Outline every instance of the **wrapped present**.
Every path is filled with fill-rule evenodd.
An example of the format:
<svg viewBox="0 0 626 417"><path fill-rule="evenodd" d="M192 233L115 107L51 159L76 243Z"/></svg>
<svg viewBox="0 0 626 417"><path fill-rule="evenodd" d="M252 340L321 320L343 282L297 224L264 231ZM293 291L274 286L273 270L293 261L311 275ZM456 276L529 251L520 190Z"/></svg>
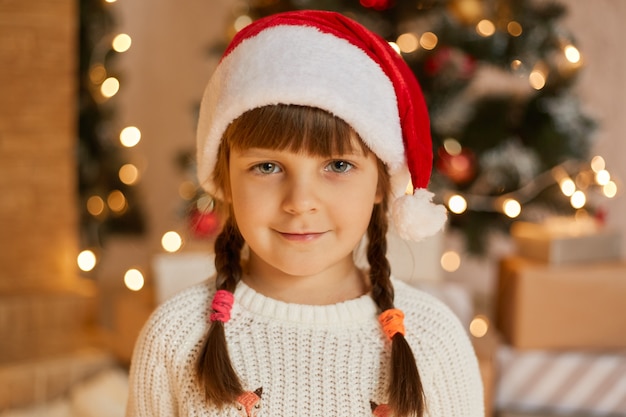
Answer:
<svg viewBox="0 0 626 417"><path fill-rule="evenodd" d="M483 387L485 407L485 416L490 417L494 415L495 394L498 371L497 355L499 350L500 342L497 332L491 329L480 337L472 336L472 341L478 361Z"/></svg>
<svg viewBox="0 0 626 417"><path fill-rule="evenodd" d="M555 217L540 224L524 222L515 222L511 228L511 233L519 255L555 265L561 265L575 263L614 260L619 259L621 252L621 235L618 231L607 230L598 225L596 221L590 218L581 219L561 217Z"/></svg>
<svg viewBox="0 0 626 417"><path fill-rule="evenodd" d="M498 350L498 379L496 397L496 410L501 411L513 411L522 413L544 413L552 415L601 416L626 416L626 350L611 352L520 350L502 344Z"/></svg>
<svg viewBox="0 0 626 417"><path fill-rule="evenodd" d="M626 262L592 263L572 265L555 266L519 257L508 257L501 261L496 293L496 325L506 341L515 347L529 349L626 348Z"/></svg>

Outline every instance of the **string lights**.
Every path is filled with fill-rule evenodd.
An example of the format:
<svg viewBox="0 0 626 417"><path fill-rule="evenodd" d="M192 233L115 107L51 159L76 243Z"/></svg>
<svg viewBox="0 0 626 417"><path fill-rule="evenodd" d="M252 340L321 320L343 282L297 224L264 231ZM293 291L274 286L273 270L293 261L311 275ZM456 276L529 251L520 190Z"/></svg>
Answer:
<svg viewBox="0 0 626 417"><path fill-rule="evenodd" d="M104 26L90 32L91 36L86 38L86 43L94 37L102 36L93 45L88 55L87 82L86 89L97 106L104 106L120 92L123 86L118 78L112 74L109 65L111 56L129 51L132 45L132 37L126 33L107 33L101 36L102 32L108 30L108 26ZM86 212L98 223L102 223L112 217L119 217L127 213L130 207L128 197L122 189L115 189L106 190L99 186L90 191L94 194L86 196L85 203ZM117 168L117 175L121 184L130 187L137 185L140 180L140 169L134 163L123 163ZM141 139L141 130L135 126L127 126L119 130L119 144L125 148L132 148L138 145ZM82 272L90 272L96 267L99 261L98 250L92 249L84 249L77 256L77 265ZM143 276L139 269L133 268L125 272L124 282L127 288L136 291L142 288L144 283ZM103 12L108 13L107 5L115 3L115 0L105 0ZM97 22L106 21L102 19Z"/></svg>
<svg viewBox="0 0 626 417"><path fill-rule="evenodd" d="M602 195L607 198L612 198L616 196L618 187L615 181L611 180L611 176L604 166L604 159L600 156L595 156L589 165L574 161L567 161L539 175L517 190L496 196L491 196L443 190L444 200L450 211L455 214L462 214L468 210L490 212L500 212L511 218L518 217L522 210L523 205L529 202L541 192L550 186L558 184L563 195L569 199L572 207L576 209L581 209L586 205L588 193L595 187L599 188ZM591 177L595 180L592 183L582 179ZM572 178L570 172L575 174L578 181Z"/></svg>

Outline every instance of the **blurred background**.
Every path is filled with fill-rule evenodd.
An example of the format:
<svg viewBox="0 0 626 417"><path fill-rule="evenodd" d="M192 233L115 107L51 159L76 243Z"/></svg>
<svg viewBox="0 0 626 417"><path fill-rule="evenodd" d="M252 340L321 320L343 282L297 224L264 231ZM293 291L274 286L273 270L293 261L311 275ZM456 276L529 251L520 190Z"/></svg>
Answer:
<svg viewBox="0 0 626 417"><path fill-rule="evenodd" d="M391 42L419 77L431 113L435 160L431 188L451 212L447 230L420 244L401 243L391 232L389 254L395 275L441 298L460 317L474 343L483 375L488 416L626 416L626 226L624 186L626 175L626 55L624 51L626 3L618 0L349 0L186 0L79 0L0 1L0 394L0 416L122 416L126 399L127 368L138 331L156 306L181 289L212 274L212 242L221 224L210 197L197 188L194 163L196 118L202 91L231 36L253 20L279 11L306 8L337 10L352 16Z"/></svg>

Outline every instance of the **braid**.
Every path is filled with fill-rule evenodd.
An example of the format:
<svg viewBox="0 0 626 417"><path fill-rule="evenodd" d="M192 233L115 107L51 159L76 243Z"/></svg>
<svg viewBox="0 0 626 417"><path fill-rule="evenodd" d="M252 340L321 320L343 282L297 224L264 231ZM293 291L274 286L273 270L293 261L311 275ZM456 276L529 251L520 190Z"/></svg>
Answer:
<svg viewBox="0 0 626 417"><path fill-rule="evenodd" d="M414 355L409 344L402 333L398 332L391 339L391 366L388 404L397 417L417 416L422 417L424 413L425 403L422 384L417 367ZM394 292L390 277L390 266L386 256L387 245L386 236L388 225L386 204L384 202L375 206L372 214L372 218L368 227L368 234L369 242L367 250L367 256L370 267L370 276L372 288L372 296L382 313L394 308Z"/></svg>
<svg viewBox="0 0 626 417"><path fill-rule="evenodd" d="M215 246L215 265L217 273L216 288L234 292L236 286L240 280L242 275L242 269L240 260L241 256L241 251L244 244L244 240L238 229L232 213L227 219L222 231L216 239Z"/></svg>
<svg viewBox="0 0 626 417"><path fill-rule="evenodd" d="M386 256L387 248L387 243L386 236L388 225L386 214L386 210L381 203L374 206L372 216L368 228L368 235L369 243L367 249L367 257L370 268L370 276L372 288L372 297L382 312L393 307L394 291L389 278L391 273L389 261Z"/></svg>
<svg viewBox="0 0 626 417"><path fill-rule="evenodd" d="M232 365L227 346L223 321L213 321L210 327L196 366L197 377L205 392L206 400L220 406L234 402L244 391L242 385ZM234 218L230 216L226 222L222 231L217 238L215 244L216 257L215 262L217 274L216 284L217 290L225 290L233 293L242 275L242 270L240 262L240 256L244 241L236 225Z"/></svg>

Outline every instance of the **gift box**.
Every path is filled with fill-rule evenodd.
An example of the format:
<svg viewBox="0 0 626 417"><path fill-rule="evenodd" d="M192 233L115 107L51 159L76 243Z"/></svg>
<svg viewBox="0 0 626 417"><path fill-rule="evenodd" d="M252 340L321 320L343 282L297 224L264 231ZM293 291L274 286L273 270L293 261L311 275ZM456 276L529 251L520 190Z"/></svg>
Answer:
<svg viewBox="0 0 626 417"><path fill-rule="evenodd" d="M543 416L547 415L562 416L626 416L626 351L594 352L574 350L562 351L530 350L519 350L502 344L497 353L498 371L496 406L499 415L509 415L507 411L515 411L516 415Z"/></svg>
<svg viewBox="0 0 626 417"><path fill-rule="evenodd" d="M497 326L506 341L516 348L562 349L575 348L596 348L601 349L626 348L626 262L595 263L555 266L519 257L510 257L501 260L495 301Z"/></svg>
<svg viewBox="0 0 626 417"><path fill-rule="evenodd" d="M498 371L498 362L497 358L499 346L499 337L495 331L491 329L481 337L472 336L472 341L478 361L483 386L485 409L485 416L490 417L494 415L494 409L496 390L496 386Z"/></svg>
<svg viewBox="0 0 626 417"><path fill-rule="evenodd" d="M511 228L511 233L519 255L555 265L561 265L575 263L614 260L619 259L621 252L621 236L619 232L605 229L598 225L596 221L590 218L585 219L565 218L553 218L541 224L522 222L515 222Z"/></svg>

